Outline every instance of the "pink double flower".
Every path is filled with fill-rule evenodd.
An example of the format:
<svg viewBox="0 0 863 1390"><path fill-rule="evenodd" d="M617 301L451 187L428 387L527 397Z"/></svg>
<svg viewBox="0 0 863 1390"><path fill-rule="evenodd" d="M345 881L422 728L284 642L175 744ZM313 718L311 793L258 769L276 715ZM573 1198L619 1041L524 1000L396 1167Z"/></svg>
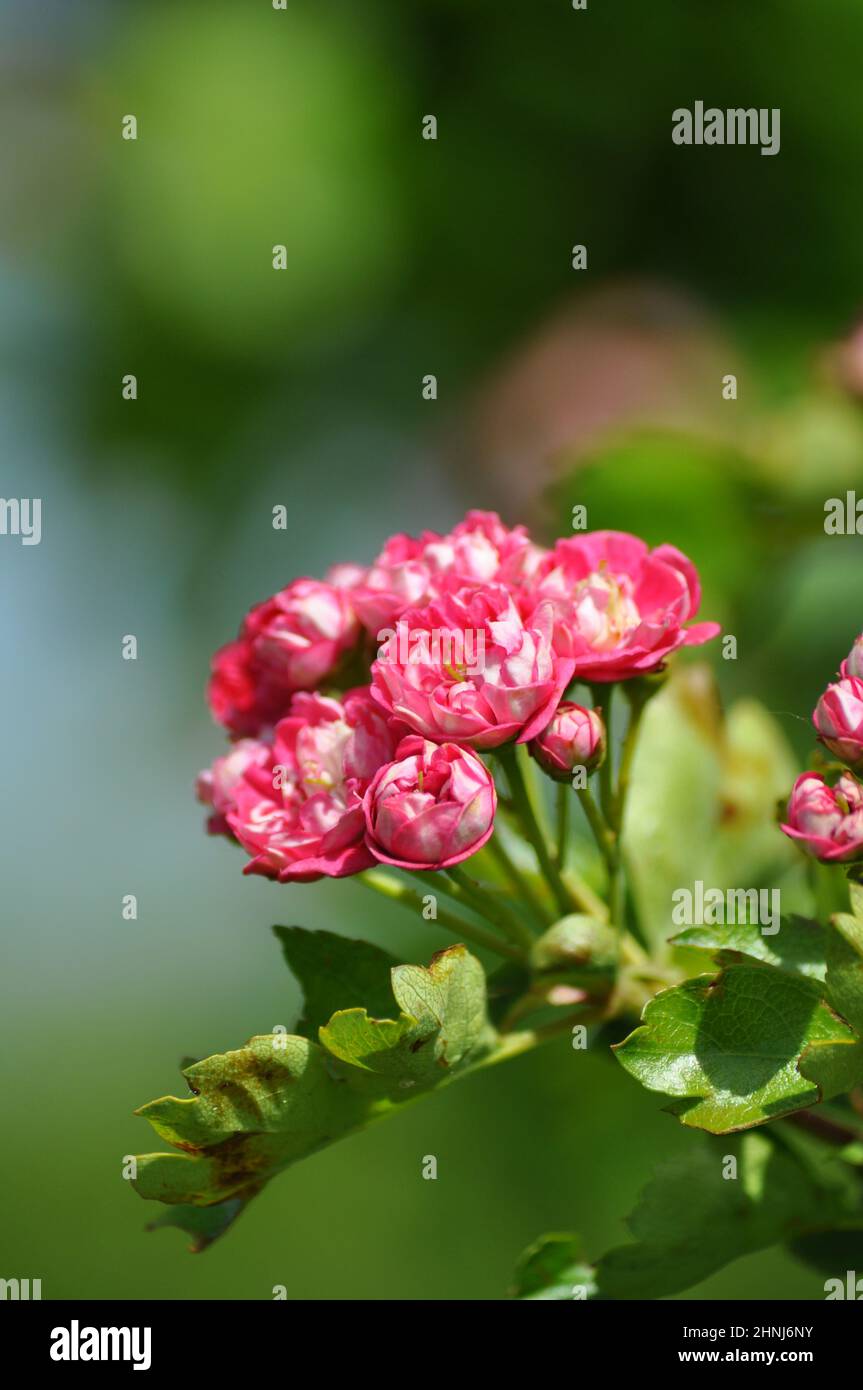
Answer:
<svg viewBox="0 0 863 1390"><path fill-rule="evenodd" d="M557 654L552 641L554 616L551 604L543 603L523 619L507 587L491 584L460 589L419 609L408 610L396 623L395 635L384 642L372 667L372 694L389 716L407 729L435 742L450 742L479 749L491 749L510 741L527 741L549 722L576 667L573 658ZM483 652L482 670L454 666L447 658L439 634L474 634L474 649ZM418 641L418 634L427 634L427 642ZM410 652L420 652L419 659L412 659Z"/></svg>
<svg viewBox="0 0 863 1390"><path fill-rule="evenodd" d="M540 565L521 602L529 607L543 600L552 602L555 616L555 644L559 651L574 658L578 679L589 683L619 681L656 670L672 652L685 645L699 645L718 635L720 628L714 621L685 626L698 612L701 596L699 578L692 562L672 545L661 545L651 551L643 540L623 532L601 531L560 540Z"/></svg>

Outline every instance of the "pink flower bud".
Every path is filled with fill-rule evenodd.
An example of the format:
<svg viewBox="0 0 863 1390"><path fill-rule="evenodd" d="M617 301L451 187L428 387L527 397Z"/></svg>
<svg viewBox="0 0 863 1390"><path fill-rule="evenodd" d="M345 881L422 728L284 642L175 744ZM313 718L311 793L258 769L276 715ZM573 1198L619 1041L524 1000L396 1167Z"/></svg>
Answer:
<svg viewBox="0 0 863 1390"><path fill-rule="evenodd" d="M821 741L841 760L855 769L863 764L863 679L850 676L829 686L819 700L813 715L813 722Z"/></svg>
<svg viewBox="0 0 863 1390"><path fill-rule="evenodd" d="M850 773L843 773L833 788L829 787L821 776L810 772L801 775L794 784L788 806L788 820L780 827L789 836L800 841L807 852L822 862L851 862L863 858L863 787Z"/></svg>
<svg viewBox="0 0 863 1390"><path fill-rule="evenodd" d="M570 781L575 768L584 767L588 773L599 767L604 759L606 748L605 728L599 713L566 700L560 704L547 727L529 744L529 752L549 776L560 781Z"/></svg>
<svg viewBox="0 0 863 1390"><path fill-rule="evenodd" d="M480 849L492 834L497 797L490 772L476 755L451 743L435 744L413 735L404 738L396 751L396 760L379 770L365 794L363 801L367 847L379 861L408 869L437 870L457 864Z"/></svg>
<svg viewBox="0 0 863 1390"><path fill-rule="evenodd" d="M863 633L855 641L849 654L839 670L843 678L854 677L858 679L863 679Z"/></svg>

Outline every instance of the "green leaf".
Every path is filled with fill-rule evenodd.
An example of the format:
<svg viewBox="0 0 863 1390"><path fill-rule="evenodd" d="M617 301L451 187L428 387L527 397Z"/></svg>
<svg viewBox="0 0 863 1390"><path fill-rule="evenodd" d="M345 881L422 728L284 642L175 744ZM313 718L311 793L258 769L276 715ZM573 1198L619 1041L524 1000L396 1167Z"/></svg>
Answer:
<svg viewBox="0 0 863 1390"><path fill-rule="evenodd" d="M627 1223L635 1243L612 1250L596 1266L596 1282L600 1296L618 1299L665 1297L692 1287L732 1260L778 1243L839 1229L855 1232L854 1239L859 1242L863 1231L860 1184L847 1181L836 1158L804 1159L793 1148L776 1142L772 1134L754 1133L721 1141L694 1145L687 1153L659 1167ZM731 1176L730 1158L737 1160L736 1177Z"/></svg>
<svg viewBox="0 0 863 1390"><path fill-rule="evenodd" d="M832 920L832 928L828 934L827 967L826 983L829 997L833 1006L863 1035L863 918L838 913Z"/></svg>
<svg viewBox="0 0 863 1390"><path fill-rule="evenodd" d="M832 925L827 934L827 954L826 993L830 1004L851 1024L858 1034L863 1033L863 920L843 913L832 917ZM850 1091L863 1080L863 1041L858 1040L853 1048L838 1050L826 1057L830 1072L825 1072L821 1056L805 1057L801 1063L801 1072L820 1084L825 1095Z"/></svg>
<svg viewBox="0 0 863 1390"><path fill-rule="evenodd" d="M541 1237L522 1254L517 1266L511 1295L516 1299L538 1301L585 1299L593 1298L596 1293L594 1271L584 1256L581 1238L571 1234L553 1233Z"/></svg>
<svg viewBox="0 0 863 1390"><path fill-rule="evenodd" d="M848 881L851 909L854 916L863 921L863 883L859 879L859 866L849 874Z"/></svg>
<svg viewBox="0 0 863 1390"><path fill-rule="evenodd" d="M778 875L797 864L792 844L776 830L774 804L792 782L796 769L790 750L774 718L753 700L737 702L724 719L714 680L707 666L693 665L675 669L663 689L651 700L645 711L634 757L622 835L624 852L640 923L658 962L670 955L667 940L672 933L672 893L701 881L709 888L759 887L776 881Z"/></svg>
<svg viewBox="0 0 863 1390"><path fill-rule="evenodd" d="M170 1204L175 1210L159 1224L177 1224L192 1235L199 1247L214 1239L275 1174L320 1148L389 1113L421 1091L431 1089L487 1057L497 1038L487 1021L483 970L463 945L437 953L429 967L399 966L392 971L393 991L401 1011L397 1020L375 1020L363 1008L336 1012L320 1031L320 1044L300 1036L276 1034L253 1037L243 1048L196 1063L184 1072L193 1096L189 1098L164 1097L138 1110L161 1137L180 1151L140 1155L133 1184L141 1196ZM227 1209L202 1218L197 1210L218 1205Z"/></svg>
<svg viewBox="0 0 863 1390"><path fill-rule="evenodd" d="M677 1098L669 1108L684 1124L719 1134L750 1127L812 1105L844 1088L843 1056L853 1055L857 1034L823 1002L817 983L755 962L727 967L716 978L700 976L660 993L644 1007L643 1025L613 1049L622 1065L648 1089ZM808 1068L804 1077L799 1064L804 1057Z"/></svg>
<svg viewBox="0 0 863 1390"><path fill-rule="evenodd" d="M785 970L823 982L826 972L827 934L819 924L798 916L782 917L778 934L764 935L759 924L717 924L686 928L671 938L671 945L717 952L722 963L729 963L734 954L753 958Z"/></svg>
<svg viewBox="0 0 863 1390"><path fill-rule="evenodd" d="M286 962L304 989L304 1014L297 1024L297 1032L303 1036L316 1038L319 1029L336 1010L363 1004L374 1015L382 1015L391 1009L392 997L390 971L399 964L397 959L379 947L363 941L348 938L326 931L312 931L298 927L274 926L273 931L281 943Z"/></svg>
<svg viewBox="0 0 863 1390"><path fill-rule="evenodd" d="M240 1197L221 1202L215 1206L201 1207L181 1204L169 1208L147 1225L146 1230L151 1231L167 1227L176 1227L193 1237L189 1249L194 1253L200 1253L222 1235L233 1223L245 1207L246 1201Z"/></svg>
<svg viewBox="0 0 863 1390"><path fill-rule="evenodd" d="M352 1066L397 1079L400 1087L434 1084L442 1075L461 1064L487 1032L484 972L478 961L462 948L453 948L438 955L429 969L417 966L397 966L392 972L392 991L402 1011L397 1021L372 1019L364 1008L338 1011L320 1031L320 1042L336 1057Z"/></svg>

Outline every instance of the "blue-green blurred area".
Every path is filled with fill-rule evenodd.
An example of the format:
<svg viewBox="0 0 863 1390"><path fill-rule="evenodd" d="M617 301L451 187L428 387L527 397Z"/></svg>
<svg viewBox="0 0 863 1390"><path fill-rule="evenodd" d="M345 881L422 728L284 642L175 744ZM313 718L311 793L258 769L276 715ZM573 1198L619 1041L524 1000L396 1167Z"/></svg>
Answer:
<svg viewBox="0 0 863 1390"><path fill-rule="evenodd" d="M202 702L207 661L251 604L298 575L372 555L391 531L449 526L467 506L490 506L548 536L569 530L572 505L587 504L591 526L627 528L690 552L705 578L704 610L739 638L736 662L711 653L724 695L761 698L802 760L809 748L808 711L861 627L860 538L824 535L824 500L863 485L863 369L848 339L862 299L863 11L855 0L728 0L713 6L684 0L509 3L456 0L291 0L283 13L264 0L43 0L0 3L0 297L0 475L3 497L42 497L42 544L0 536L5 783L0 865L5 899L1 1276L42 1278L44 1297L267 1298L282 1283L291 1298L469 1298L502 1296L520 1250L545 1229L580 1229L593 1255L626 1238L622 1220L658 1161L695 1141L604 1054L556 1046L471 1079L306 1162L273 1183L221 1244L193 1259L176 1231L143 1234L150 1212L121 1177L123 1155L158 1146L132 1107L183 1085L177 1065L296 1019L300 1000L268 928L277 920L365 935L413 961L445 944L440 933L376 902L354 883L287 889L241 877L239 854L204 836L193 777L222 747ZM695 102L782 109L782 152L672 145L671 111ZM728 1298L822 1297L822 1278L776 1251L731 1266L696 1292ZM120 660L123 635L138 636L139 660ZM138 895L138 922L120 917L126 893ZM438 1156L439 1180L422 1180L423 1155ZM572 270L572 245L588 247L588 270ZM288 506L289 530L272 529L272 507ZM738 400L722 400L725 374L738 376ZM425 115L438 117L437 141L420 138ZM422 399L425 374L438 376L438 400ZM122 377L137 375L138 399L122 399ZM137 141L120 138L127 114L138 119ZM287 247L287 270L273 270L273 246Z"/></svg>

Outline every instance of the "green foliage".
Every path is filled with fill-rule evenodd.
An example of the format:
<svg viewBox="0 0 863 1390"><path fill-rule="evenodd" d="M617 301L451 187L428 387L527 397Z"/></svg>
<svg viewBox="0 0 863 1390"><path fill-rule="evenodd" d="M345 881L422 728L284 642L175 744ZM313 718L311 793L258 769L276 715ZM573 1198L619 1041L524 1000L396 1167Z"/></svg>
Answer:
<svg viewBox="0 0 863 1390"><path fill-rule="evenodd" d="M524 1252L517 1265L512 1292L512 1296L521 1300L556 1301L578 1298L583 1299L595 1297L597 1290L593 1269L584 1254L581 1238L575 1235L550 1234L542 1237Z"/></svg>
<svg viewBox="0 0 863 1390"><path fill-rule="evenodd" d="M722 890L742 883L757 885L774 880L794 863L794 848L775 830L774 813L776 800L794 778L794 761L774 720L755 700L739 701L723 718L713 677L705 666L679 669L647 706L637 746L623 830L623 847L636 910L643 932L657 958L669 957L667 942L674 929L671 917L672 893L700 881Z"/></svg>
<svg viewBox="0 0 863 1390"><path fill-rule="evenodd" d="M721 1134L759 1124L812 1105L853 1085L858 1036L824 1001L817 982L757 962L727 966L716 978L702 975L658 994L644 1009L643 1024L614 1049L620 1063L647 1088L675 1098L669 1109L687 1125Z"/></svg>
<svg viewBox="0 0 863 1390"><path fill-rule="evenodd" d="M824 982L827 966L827 935L818 923L799 917L781 919L779 932L774 935L764 935L758 923L717 924L687 928L670 939L674 945L714 952L721 964L742 957L748 957Z"/></svg>
<svg viewBox="0 0 863 1390"><path fill-rule="evenodd" d="M789 1130L781 1139L774 1133L755 1133L715 1142L694 1143L685 1154L659 1167L627 1222L633 1241L604 1254L590 1274L577 1237L559 1235L542 1239L521 1258L516 1286L517 1298L572 1298L574 1283L593 1289L588 1296L623 1300L666 1297L692 1287L729 1262L775 1244L793 1241L796 1252L834 1272L847 1266L828 1263L839 1248L842 1258L863 1254L863 1186L841 1158L823 1155Z"/></svg>
<svg viewBox="0 0 863 1390"><path fill-rule="evenodd" d="M202 1249L225 1230L247 1203L277 1172L460 1074L489 1055L497 1037L487 1020L484 972L477 960L460 944L435 955L429 967L398 965L389 974L399 1017L378 1019L359 1006L335 1011L318 1031L319 1043L305 1036L274 1033L252 1038L243 1048L190 1065L184 1072L193 1097L184 1099L169 1096L149 1103L136 1112L148 1119L159 1136L181 1152L140 1155L134 1185L141 1196L167 1203L172 1209L154 1225L177 1225L193 1237L193 1249ZM286 953L304 975L313 962L331 961L336 971L326 986L319 982L306 1004L305 1017L310 1027L329 997L352 998L366 984L377 997L385 956L362 942L335 941L330 933L315 933L301 941L292 930L279 931Z"/></svg>

